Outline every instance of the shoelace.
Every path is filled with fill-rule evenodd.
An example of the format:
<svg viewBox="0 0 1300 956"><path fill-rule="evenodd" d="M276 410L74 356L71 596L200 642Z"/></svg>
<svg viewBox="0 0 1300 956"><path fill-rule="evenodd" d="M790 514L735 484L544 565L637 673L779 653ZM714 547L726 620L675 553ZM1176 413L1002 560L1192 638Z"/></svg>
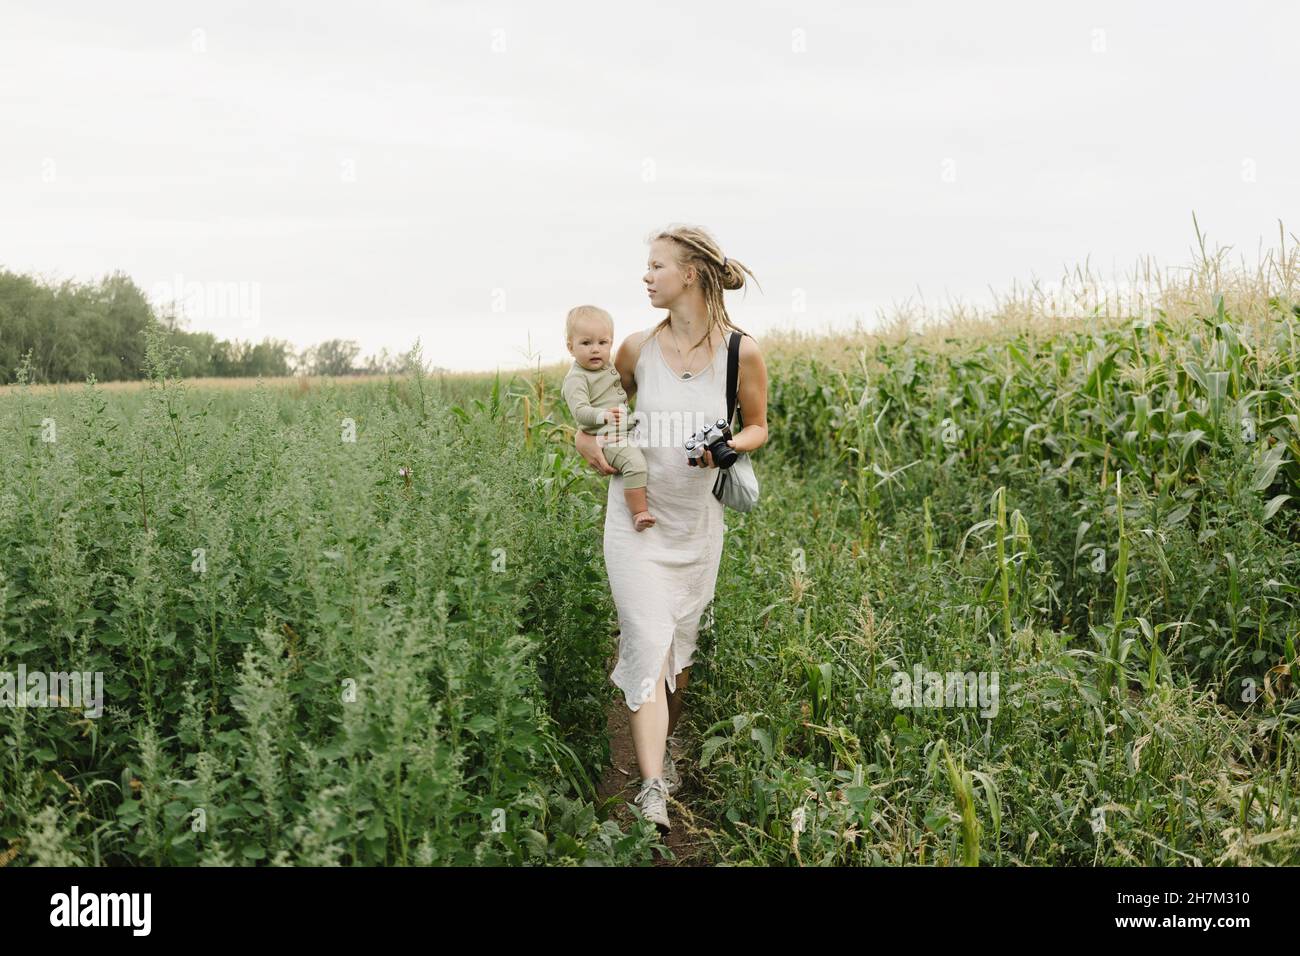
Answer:
<svg viewBox="0 0 1300 956"><path fill-rule="evenodd" d="M660 791L661 797L666 789L662 784L660 778L653 778L645 782L635 798L638 803L644 798L657 782L661 782Z"/></svg>

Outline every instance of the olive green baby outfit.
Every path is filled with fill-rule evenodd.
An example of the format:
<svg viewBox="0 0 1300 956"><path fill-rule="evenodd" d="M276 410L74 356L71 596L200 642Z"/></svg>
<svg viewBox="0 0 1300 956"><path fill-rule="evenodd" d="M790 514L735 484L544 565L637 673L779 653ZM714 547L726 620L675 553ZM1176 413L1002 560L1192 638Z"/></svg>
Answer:
<svg viewBox="0 0 1300 956"><path fill-rule="evenodd" d="M647 471L644 455L639 447L629 442L625 427L616 429L613 424L607 425L604 419L605 410L624 404L628 400L617 369L611 363L598 368L584 368L575 359L562 384L562 393L575 419L582 430L591 434L598 434L608 427L607 433L618 437L602 447L607 461L622 475L624 487L629 489L646 487Z"/></svg>

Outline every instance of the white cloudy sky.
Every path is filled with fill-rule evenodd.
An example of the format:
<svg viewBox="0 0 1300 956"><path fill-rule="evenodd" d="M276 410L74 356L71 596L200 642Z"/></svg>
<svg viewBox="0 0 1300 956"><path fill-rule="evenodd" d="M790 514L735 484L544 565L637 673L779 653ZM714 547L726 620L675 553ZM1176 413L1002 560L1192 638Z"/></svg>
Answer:
<svg viewBox="0 0 1300 956"><path fill-rule="evenodd" d="M190 283L191 325L225 337L289 339L299 346L337 336L397 352L420 336L427 360L452 368L517 367L530 346L546 360L564 359L563 316L572 304L598 303L615 314L617 339L658 319L642 290L647 232L672 221L700 222L757 274L765 292L730 296L732 318L746 329L843 324L904 302L979 301L1017 280L1052 279L1079 262L1118 277L1144 254L1169 267L1189 261L1193 211L1213 242L1232 244L1250 259L1300 220L1300 128L1293 121L1295 43L1300 9L1273 3L824 3L379 2L54 4L0 0L0 267L80 280L122 269L150 294ZM223 306L217 296L225 288L243 293Z"/></svg>

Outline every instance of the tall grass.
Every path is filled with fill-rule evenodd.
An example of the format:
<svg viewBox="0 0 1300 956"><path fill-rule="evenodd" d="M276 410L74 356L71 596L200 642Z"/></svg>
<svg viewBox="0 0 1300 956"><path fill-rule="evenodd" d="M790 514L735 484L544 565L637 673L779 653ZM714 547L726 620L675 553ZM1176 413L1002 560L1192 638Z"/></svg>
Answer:
<svg viewBox="0 0 1300 956"><path fill-rule="evenodd" d="M0 708L0 850L11 865L82 861L92 864L497 864L648 863L657 838L648 824L625 831L595 799L594 779L609 752L604 727L612 607L598 586L599 502L593 489L552 487L559 464L540 447L530 457L502 454L518 432L499 399L462 408L419 379L288 390L258 387L233 393L196 388L174 378L175 356L154 336L147 387L109 396L92 382L78 392L19 389L0 404L0 587L0 670L101 671L107 706L99 719L70 708Z"/></svg>
<svg viewBox="0 0 1300 956"><path fill-rule="evenodd" d="M1146 316L1093 314L1068 320L1016 299L996 317L820 341L775 341L769 350L771 440L762 460L765 506L731 522L714 626L706 638L688 712L704 737L696 780L720 825L713 844L720 859L764 863L1263 864L1300 861L1295 737L1300 708L1293 686L1300 551L1300 364L1295 252L1282 250L1253 273L1230 272L1211 256L1151 302ZM955 705L900 707L890 696L888 675L920 665L927 671L997 673L1003 694L996 716Z"/></svg>
<svg viewBox="0 0 1300 956"><path fill-rule="evenodd" d="M1253 269L1234 269L1198 236L1197 261L1173 277L1146 268L1141 288L1119 301L1079 271L1072 301L1051 300L1038 286L1014 290L987 313L959 306L942 322L905 312L879 333L768 336L771 442L759 453L765 500L752 514L728 514L728 544L679 733L690 741L683 794L712 861L749 864L1262 865L1300 862L1296 690L1300 516L1300 260L1285 244ZM615 624L600 551L605 484L576 457L554 366L507 378L462 376L225 391L175 381L173 357L153 342L149 385L133 391L12 389L0 407L0 668L104 671L108 707L98 720L66 708L0 708L0 860L14 865L59 863L236 864L647 863L656 837L648 824L621 829L594 792L609 755L605 724ZM940 699L904 706L893 685L914 672L996 677L997 708Z"/></svg>

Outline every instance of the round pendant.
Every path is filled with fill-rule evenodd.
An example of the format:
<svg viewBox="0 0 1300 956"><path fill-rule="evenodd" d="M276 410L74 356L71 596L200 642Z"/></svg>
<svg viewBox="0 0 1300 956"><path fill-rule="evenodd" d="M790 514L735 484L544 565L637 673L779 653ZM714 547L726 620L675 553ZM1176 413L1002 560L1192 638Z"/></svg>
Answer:
<svg viewBox="0 0 1300 956"><path fill-rule="evenodd" d="M688 371L683 374L683 379L687 379L691 378L691 373Z"/></svg>

